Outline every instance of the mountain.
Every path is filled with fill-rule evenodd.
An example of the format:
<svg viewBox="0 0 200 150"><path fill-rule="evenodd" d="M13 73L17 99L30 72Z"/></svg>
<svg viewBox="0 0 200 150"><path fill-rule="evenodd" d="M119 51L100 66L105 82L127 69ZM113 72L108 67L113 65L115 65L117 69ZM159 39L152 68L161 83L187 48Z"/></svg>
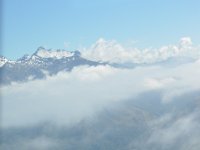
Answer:
<svg viewBox="0 0 200 150"><path fill-rule="evenodd" d="M42 47L39 47L36 52L31 55L25 55L15 61L8 60L4 57L0 56L0 82L2 85L9 84L12 82L22 82L35 79L40 79L45 78L47 74L50 75L54 75L61 71L71 71L74 67L82 65L94 66L98 65L102 65L105 63L101 63L93 61L88 60L82 57L81 58L81 53L78 51L68 51L57 49L59 50L48 50Z"/></svg>

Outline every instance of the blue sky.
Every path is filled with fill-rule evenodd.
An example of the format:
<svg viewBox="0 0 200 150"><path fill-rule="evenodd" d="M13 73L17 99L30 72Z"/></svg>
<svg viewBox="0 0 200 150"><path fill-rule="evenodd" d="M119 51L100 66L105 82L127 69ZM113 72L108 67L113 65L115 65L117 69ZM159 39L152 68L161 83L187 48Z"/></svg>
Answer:
<svg viewBox="0 0 200 150"><path fill-rule="evenodd" d="M2 49L3 55L11 59L16 59L26 53L31 54L40 46L44 46L47 48L66 48L66 42L68 51L77 49L81 46L88 46L92 44L101 37L109 40L114 39L123 44L125 44L131 41L138 41L135 46L138 47L157 47L164 45L176 43L181 37L190 36L194 43L200 43L200 8L199 10L200 0L98 0L55 0L5 0L3 1L2 34L2 41L3 45Z"/></svg>

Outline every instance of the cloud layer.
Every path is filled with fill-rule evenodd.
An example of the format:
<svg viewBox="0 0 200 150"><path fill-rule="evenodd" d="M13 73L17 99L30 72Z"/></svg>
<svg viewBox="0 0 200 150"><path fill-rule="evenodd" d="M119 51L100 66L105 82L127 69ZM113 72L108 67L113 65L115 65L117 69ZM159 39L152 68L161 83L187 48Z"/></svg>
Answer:
<svg viewBox="0 0 200 150"><path fill-rule="evenodd" d="M97 66L95 67L83 66L75 68L70 72L61 72L55 76L48 76L46 80L35 80L24 83L14 83L9 86L5 86L1 88L3 103L3 123L5 126L20 125L28 125L44 121L53 121L59 123L66 123L79 121L84 118L94 115L97 112L111 105L117 101L121 101L129 99L134 99L137 95L150 90L158 90L162 91L162 103L168 103L176 97L192 91L199 90L200 86L199 78L200 72L198 69L200 66L199 60L194 62L175 67L170 68L157 65L158 66L137 67L133 69L121 69L108 66Z"/></svg>

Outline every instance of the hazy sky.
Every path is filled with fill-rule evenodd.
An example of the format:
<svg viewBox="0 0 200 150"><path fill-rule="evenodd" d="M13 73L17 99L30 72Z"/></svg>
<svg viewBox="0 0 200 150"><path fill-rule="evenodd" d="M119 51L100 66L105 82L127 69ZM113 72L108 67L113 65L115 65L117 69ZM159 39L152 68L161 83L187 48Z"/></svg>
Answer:
<svg viewBox="0 0 200 150"><path fill-rule="evenodd" d="M171 43L175 43L181 37L188 36L192 38L194 43L200 43L200 36L199 32L200 20L200 1L198 0L117 0L101 0L97 1L91 0L58 0L54 1L48 0L3 0L3 13L2 21L3 31L3 55L11 59L17 58L26 53L32 54L39 46L44 46L48 48L65 48L71 50L77 49L82 46L88 46L95 42L98 39L102 37L106 39L114 39L125 44L135 43L135 47L157 47Z"/></svg>

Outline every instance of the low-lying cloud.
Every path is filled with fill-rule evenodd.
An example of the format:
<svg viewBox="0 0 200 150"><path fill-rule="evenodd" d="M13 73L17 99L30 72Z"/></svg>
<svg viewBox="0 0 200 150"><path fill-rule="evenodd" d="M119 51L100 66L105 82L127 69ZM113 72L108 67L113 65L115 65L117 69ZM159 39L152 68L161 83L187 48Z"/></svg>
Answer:
<svg viewBox="0 0 200 150"><path fill-rule="evenodd" d="M94 116L96 113L101 111L105 108L110 106L117 101L121 101L129 99L134 99L137 95L150 90L160 90L162 94L162 103L168 103L176 97L188 92L199 90L200 86L199 78L200 72L198 69L200 66L199 60L194 62L171 68L160 66L137 67L133 69L121 69L108 66L95 66L97 67L82 66L75 68L70 72L61 72L54 76L49 76L44 80L35 80L24 83L14 83L11 85L2 87L1 90L3 103L2 126L24 126L34 124L45 121L52 121L61 124L75 123L85 118Z"/></svg>

